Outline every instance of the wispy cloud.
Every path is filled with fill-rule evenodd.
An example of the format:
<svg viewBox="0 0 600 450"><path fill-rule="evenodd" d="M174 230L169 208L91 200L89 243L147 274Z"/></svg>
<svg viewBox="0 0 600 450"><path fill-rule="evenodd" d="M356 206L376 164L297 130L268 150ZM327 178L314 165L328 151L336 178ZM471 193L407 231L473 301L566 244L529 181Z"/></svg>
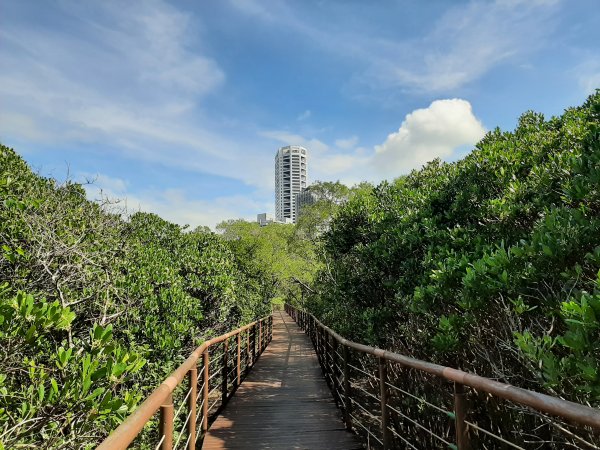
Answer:
<svg viewBox="0 0 600 450"><path fill-rule="evenodd" d="M596 89L600 89L600 56L595 55L593 56L588 56L584 62L580 64L572 71L580 87L585 95L590 95L594 93Z"/></svg>
<svg viewBox="0 0 600 450"><path fill-rule="evenodd" d="M297 118L298 121L302 121L306 120L311 117L312 114L310 110L305 110L304 112L300 114Z"/></svg>
<svg viewBox="0 0 600 450"><path fill-rule="evenodd" d="M209 200L198 199L191 197L185 190L168 188L160 190L154 190L143 189L138 192L130 192L130 183L123 179L102 174L81 173L77 177L77 181L82 182L89 198L96 200L108 199L115 204L117 208L127 215L140 211L155 213L167 220L182 225L189 225L193 228L199 226L207 226L212 229L219 223L225 220L236 218L255 220L257 212L273 210L270 203L258 201L252 193L242 195L218 196Z"/></svg>
<svg viewBox="0 0 600 450"><path fill-rule="evenodd" d="M64 3L60 13L68 17L77 29L50 30L6 24L0 32L1 46L0 97L2 104L2 120L0 124L0 139L15 138L30 142L42 142L48 146L92 144L119 151L138 161L148 161L182 169L227 176L267 190L272 184L267 178L271 163L258 152L257 157L247 160L246 154L255 144L248 142L243 148L224 132L218 132L220 126L205 113L202 104L204 98L220 90L226 79L224 72L213 58L203 53L198 38L198 26L192 27L188 15L159 0L148 2L117 3L105 2L96 4L72 2Z"/></svg>
<svg viewBox="0 0 600 450"><path fill-rule="evenodd" d="M551 19L557 11L558 1L497 0L490 4L486 2L471 2L466 5L453 8L442 17L428 34L402 48L403 57L390 66L383 77L389 84L404 86L427 92L447 91L461 87L480 77L501 63L526 56L544 44L544 38L554 28ZM381 78L370 72L376 78Z"/></svg>
<svg viewBox="0 0 600 450"><path fill-rule="evenodd" d="M342 139L338 139L335 141L335 145L339 148L344 149L349 149L353 148L357 145L359 140L358 136L353 136L348 138Z"/></svg>
<svg viewBox="0 0 600 450"><path fill-rule="evenodd" d="M447 92L460 88L481 77L499 64L523 58L547 44L546 38L554 29L554 18L558 13L561 0L518 0L472 1L451 6L429 27L424 27L421 36L399 39L392 39L381 34L379 29L375 27L360 30L338 26L334 23L317 23L304 7L280 1L270 3L268 9L258 0L235 1L231 3L241 12L252 16L268 24L301 34L321 49L326 49L337 56L342 55L353 62L356 68L351 75L351 83L363 96L365 89L378 89L400 88L404 90L433 94Z"/></svg>
<svg viewBox="0 0 600 450"><path fill-rule="evenodd" d="M299 134L283 130L270 130L268 131L263 131L259 133L260 136L272 139L284 145L300 145L310 149L312 154L321 154L326 152L329 150L329 146L320 140L315 138L310 138L308 139Z"/></svg>

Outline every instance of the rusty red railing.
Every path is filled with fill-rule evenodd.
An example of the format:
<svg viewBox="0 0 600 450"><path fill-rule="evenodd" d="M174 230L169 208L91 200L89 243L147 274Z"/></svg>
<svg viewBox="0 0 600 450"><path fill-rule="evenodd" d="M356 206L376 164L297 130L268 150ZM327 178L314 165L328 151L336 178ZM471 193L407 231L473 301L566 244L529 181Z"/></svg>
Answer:
<svg viewBox="0 0 600 450"><path fill-rule="evenodd" d="M126 449L136 438L145 426L159 411L158 435L155 449L172 450L180 448L195 449L208 430L212 419L219 413L272 339L273 316L268 316L259 320L203 343L159 386L146 399L129 417L100 444L98 450L115 450ZM184 379L187 378L187 390L180 392ZM176 410L174 399L177 396L181 403ZM181 416L183 410L187 410L187 415Z"/></svg>
<svg viewBox="0 0 600 450"><path fill-rule="evenodd" d="M520 388L455 369L427 362L346 340L307 312L286 305L285 310L311 338L325 377L336 401L343 413L346 427L361 436L369 448L421 448L484 449L597 448L600 440L600 410L547 395ZM532 429L515 433L515 419L521 425L530 425ZM434 404L435 399L443 404ZM506 419L514 421L507 424Z"/></svg>

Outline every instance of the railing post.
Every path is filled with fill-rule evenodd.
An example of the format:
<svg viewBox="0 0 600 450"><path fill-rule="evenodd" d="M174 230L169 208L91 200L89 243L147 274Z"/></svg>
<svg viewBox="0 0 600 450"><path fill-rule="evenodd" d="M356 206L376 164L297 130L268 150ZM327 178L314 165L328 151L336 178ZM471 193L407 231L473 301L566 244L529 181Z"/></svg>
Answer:
<svg viewBox="0 0 600 450"><path fill-rule="evenodd" d="M188 401L188 409L190 416L188 422L188 429L189 441L188 450L195 450L196 436L196 418L197 384L198 371L195 365L188 373L189 382L190 388L190 393Z"/></svg>
<svg viewBox="0 0 600 450"><path fill-rule="evenodd" d="M389 426L389 413L387 405L388 390L386 385L387 381L387 362L383 357L379 357L378 360L379 369L380 389L381 419L381 424L383 443L384 450L391 449L392 447L392 438Z"/></svg>
<svg viewBox="0 0 600 450"><path fill-rule="evenodd" d="M457 445L458 450L470 450L470 442L468 432L468 427L465 421L468 407L466 395L463 384L455 382L454 385L454 397L455 421Z"/></svg>
<svg viewBox="0 0 600 450"><path fill-rule="evenodd" d="M263 347L263 343L262 338L263 337L262 330L262 320L263 319L259 320L259 351L258 349L259 357L261 353L262 354Z"/></svg>
<svg viewBox="0 0 600 450"><path fill-rule="evenodd" d="M228 359L229 337L223 341L223 348L224 354L223 352L222 373L222 399L221 403L223 407L227 403L228 393L227 387L228 383L227 377L228 379Z"/></svg>
<svg viewBox="0 0 600 450"><path fill-rule="evenodd" d="M329 385L332 386L330 372L330 360L331 356L329 348L329 333L325 330L323 329L324 340L323 345L324 343L324 363L326 379L327 380Z"/></svg>
<svg viewBox="0 0 600 450"><path fill-rule="evenodd" d="M252 325L252 365L254 365L256 360L256 323Z"/></svg>
<svg viewBox="0 0 600 450"><path fill-rule="evenodd" d="M320 328L316 323L315 334L315 347L319 363L322 367L322 357L320 345Z"/></svg>
<svg viewBox="0 0 600 450"><path fill-rule="evenodd" d="M236 336L237 350L237 359L236 376L236 380L234 384L234 388L236 388L239 386L241 377L241 337L239 332Z"/></svg>
<svg viewBox="0 0 600 450"><path fill-rule="evenodd" d="M342 400L338 393L340 386L339 386L337 374L338 357L337 356L338 343L334 336L331 336L332 344L332 354L331 352L332 360L332 380L333 386L334 396L341 404Z"/></svg>
<svg viewBox="0 0 600 450"><path fill-rule="evenodd" d="M346 345L342 344L343 360L344 382L344 394L345 398L344 400L345 408L344 408L346 428L349 430L352 430L352 422L351 413L352 409L351 390L351 386L349 376L349 351Z"/></svg>
<svg viewBox="0 0 600 450"><path fill-rule="evenodd" d="M269 318L270 329L269 334L269 344L272 340L273 336L273 318L272 314Z"/></svg>
<svg viewBox="0 0 600 450"><path fill-rule="evenodd" d="M246 376L249 372L250 366L251 353L250 344L250 339L251 329L246 329L247 333L246 338L247 342L246 343L247 347L246 354L246 366L245 370Z"/></svg>
<svg viewBox="0 0 600 450"><path fill-rule="evenodd" d="M170 394L160 408L160 419L159 430L160 436L164 436L161 446L161 450L172 450L173 446L174 416L174 410L172 394Z"/></svg>
<svg viewBox="0 0 600 450"><path fill-rule="evenodd" d="M210 381L209 354L208 349L206 349L203 354L203 401L202 408L203 412L202 429L203 434L207 433L208 427L208 417L209 395L209 379Z"/></svg>

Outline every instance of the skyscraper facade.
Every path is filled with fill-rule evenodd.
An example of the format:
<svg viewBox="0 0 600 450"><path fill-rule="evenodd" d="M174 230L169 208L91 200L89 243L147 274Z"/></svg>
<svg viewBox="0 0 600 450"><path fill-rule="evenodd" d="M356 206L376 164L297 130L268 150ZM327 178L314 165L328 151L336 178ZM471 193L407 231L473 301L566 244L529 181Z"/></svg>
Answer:
<svg viewBox="0 0 600 450"><path fill-rule="evenodd" d="M300 146L286 146L280 148L276 154L275 159L275 186L276 208L276 219L281 222L285 222L288 219L295 223L297 218L296 199L296 195L307 186L308 172L308 150Z"/></svg>

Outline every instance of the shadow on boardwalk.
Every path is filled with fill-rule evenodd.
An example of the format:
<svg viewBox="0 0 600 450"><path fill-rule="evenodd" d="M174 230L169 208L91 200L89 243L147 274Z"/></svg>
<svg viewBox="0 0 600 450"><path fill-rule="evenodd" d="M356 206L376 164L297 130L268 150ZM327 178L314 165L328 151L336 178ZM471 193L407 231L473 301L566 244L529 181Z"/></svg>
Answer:
<svg viewBox="0 0 600 450"><path fill-rule="evenodd" d="M241 385L222 413L212 425L204 441L202 449L363 449L355 435L346 430L339 411L322 376L318 361L309 339L285 312L274 312L273 340L258 361L250 374Z"/></svg>

